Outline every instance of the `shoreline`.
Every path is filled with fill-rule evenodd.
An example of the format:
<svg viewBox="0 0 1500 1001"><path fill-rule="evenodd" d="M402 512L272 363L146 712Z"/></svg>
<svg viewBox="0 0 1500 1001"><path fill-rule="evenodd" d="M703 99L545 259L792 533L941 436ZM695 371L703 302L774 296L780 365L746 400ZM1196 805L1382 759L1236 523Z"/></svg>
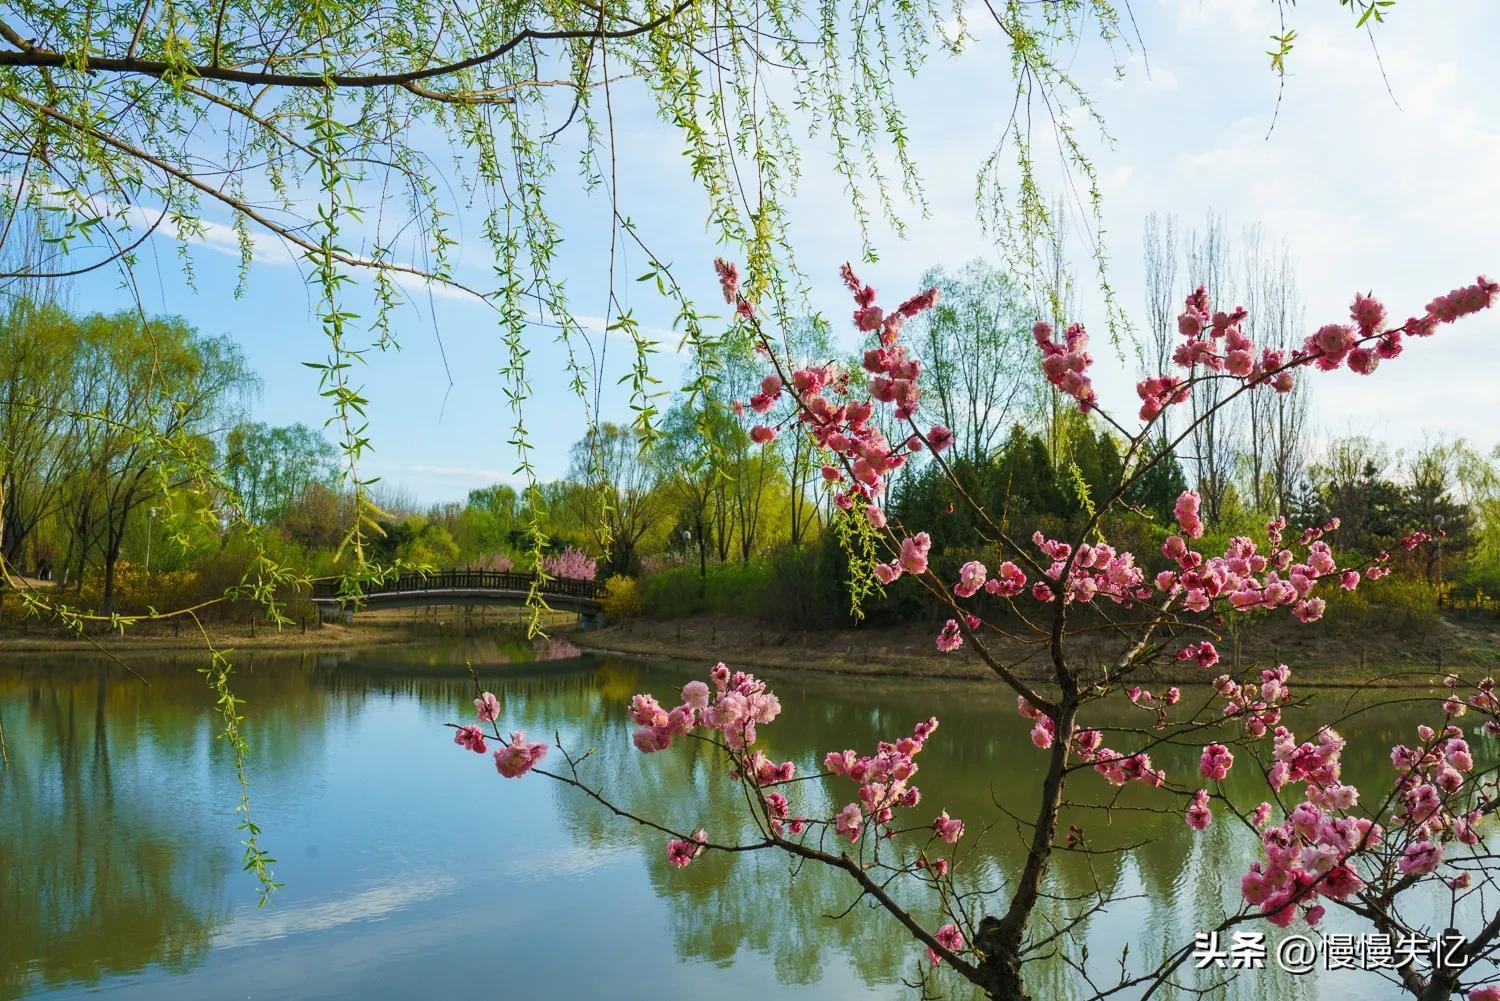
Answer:
<svg viewBox="0 0 1500 1001"><path fill-rule="evenodd" d="M716 616L700 616L678 620L640 620L589 631L568 633L569 641L586 653L692 663L727 662L732 667L781 671L809 671L853 677L914 678L953 681L992 681L997 676L979 660L962 652L946 655L920 649L931 641L928 629L845 630L811 634L798 630L780 632L757 623ZM1375 659L1363 658L1335 661L1304 659L1287 650L1285 658L1301 686L1312 688L1350 688L1426 689L1438 685L1447 670L1480 670L1491 674L1497 659L1490 646L1500 649L1495 637L1484 635L1479 649L1442 649L1434 661L1418 661L1415 645ZM1142 685L1208 686L1219 673L1236 675L1280 661L1247 649L1236 667L1229 655L1215 668L1205 671L1171 664L1140 675ZM1023 666L1015 672L1021 679L1046 684L1052 676L1039 660L1036 667ZM1001 649L996 654L1012 661L1015 651Z"/></svg>
<svg viewBox="0 0 1500 1001"><path fill-rule="evenodd" d="M295 624L280 629L266 625L204 623L204 629L215 649L264 652L328 652L405 647L476 635L489 635L513 629L520 621L519 617L499 617L476 620L415 618L371 611L356 619L353 625L328 623L303 629ZM133 631L97 633L86 638L41 628L30 634L20 634L10 625L0 637L0 659L22 656L78 653L127 656L157 653L190 653L208 650L203 634L188 622L173 630L158 624ZM548 624L549 632L568 633L571 614Z"/></svg>

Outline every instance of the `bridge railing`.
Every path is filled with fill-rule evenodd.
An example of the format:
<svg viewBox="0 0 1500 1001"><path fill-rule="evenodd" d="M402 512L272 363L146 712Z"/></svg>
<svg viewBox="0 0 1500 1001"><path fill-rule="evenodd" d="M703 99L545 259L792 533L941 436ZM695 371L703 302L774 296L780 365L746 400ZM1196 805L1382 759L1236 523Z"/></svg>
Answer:
<svg viewBox="0 0 1500 1001"><path fill-rule="evenodd" d="M536 579L532 574L472 569L454 569L426 573L412 572L365 585L362 594L416 593L449 590L490 590L529 591ZM554 578L539 583L542 594L597 600L603 596L603 585L596 581L567 578ZM340 597L340 581L336 579L321 579L313 582L312 598L331 599Z"/></svg>

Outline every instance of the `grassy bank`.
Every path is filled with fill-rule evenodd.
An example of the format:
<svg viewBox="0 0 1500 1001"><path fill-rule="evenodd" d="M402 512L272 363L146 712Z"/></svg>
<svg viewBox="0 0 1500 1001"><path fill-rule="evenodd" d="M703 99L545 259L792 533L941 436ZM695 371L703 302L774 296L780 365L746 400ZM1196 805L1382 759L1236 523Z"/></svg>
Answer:
<svg viewBox="0 0 1500 1001"><path fill-rule="evenodd" d="M968 650L944 656L932 645L936 627L909 625L881 628L802 630L721 614L707 614L669 620L638 620L569 636L580 649L707 663L723 660L737 668L820 670L859 676L890 676L985 680L995 676ZM1221 672L1287 663L1304 685L1366 684L1407 687L1427 686L1449 670L1490 673L1500 666L1500 631L1495 624L1443 617L1431 629L1364 633L1359 636L1319 634L1317 628L1277 623L1223 638L1223 664L1209 672L1175 664L1142 676L1142 681L1183 684L1205 683ZM1016 673L1025 678L1046 682L1052 674L1044 652L1016 641L999 639L990 648L1002 663L1022 662ZM1076 654L1086 660L1101 660L1119 651L1103 643L1075 646Z"/></svg>

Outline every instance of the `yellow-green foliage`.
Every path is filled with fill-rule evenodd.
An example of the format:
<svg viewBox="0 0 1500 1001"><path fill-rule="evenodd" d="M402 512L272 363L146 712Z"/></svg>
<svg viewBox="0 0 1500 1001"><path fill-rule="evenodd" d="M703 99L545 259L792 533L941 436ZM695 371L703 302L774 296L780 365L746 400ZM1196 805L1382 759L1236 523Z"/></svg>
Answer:
<svg viewBox="0 0 1500 1001"><path fill-rule="evenodd" d="M607 579L601 605L604 612L612 621L623 621L632 619L640 615L644 607L639 587L635 578L620 574L616 574Z"/></svg>
<svg viewBox="0 0 1500 1001"><path fill-rule="evenodd" d="M1328 626L1340 631L1393 630L1404 632L1424 631L1433 627L1438 621L1436 597L1433 591L1420 576L1399 572L1376 581L1365 581L1353 592L1337 587L1321 587L1317 593L1328 601L1325 617Z"/></svg>

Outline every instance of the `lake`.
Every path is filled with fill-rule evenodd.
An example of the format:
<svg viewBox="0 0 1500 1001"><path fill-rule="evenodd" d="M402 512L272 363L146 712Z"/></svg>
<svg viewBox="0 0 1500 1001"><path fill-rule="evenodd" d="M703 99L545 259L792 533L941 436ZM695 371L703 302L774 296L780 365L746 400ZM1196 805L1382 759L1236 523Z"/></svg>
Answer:
<svg viewBox="0 0 1500 1001"><path fill-rule="evenodd" d="M923 950L885 914L856 903L847 879L767 853L707 856L682 871L667 865L664 837L613 818L574 791L537 776L503 781L489 759L456 747L443 723L471 721L474 690L465 659L504 701L503 727L580 750L596 747L582 774L623 804L724 841L746 827L706 748L690 741L648 758L631 747L625 704L635 691L655 691L663 701L709 667L578 656L569 645L475 640L377 653L238 655L234 689L246 702L253 808L284 888L259 910L255 882L241 870L232 761L221 741L195 655L134 662L150 687L108 663L77 656L0 663L0 713L11 761L0 777L0 1001L23 998L427 998L454 992L502 998L907 998ZM1018 864L1018 831L991 798L1022 811L1032 802L1042 763L1009 696L987 685L768 671L784 710L761 734L768 754L815 771L827 749L869 750L933 713L943 722L921 757L922 820L944 807L968 823L964 885L995 886ZM1195 836L1177 814L1081 812L1093 843L1146 842L1127 857L1066 858L1048 888L1060 897L1104 887L1125 898L1086 925L1091 968L1105 979L1127 941L1133 957L1157 955L1236 906L1251 842L1223 819ZM1410 705L1374 705L1346 730L1345 780L1386 781L1390 745L1413 738ZM1267 970L1245 975L1222 998L1399 997L1367 972L1293 976ZM1035 997L1068 998L1077 986L1059 962L1029 966ZM1196 777L1196 744L1153 754L1173 777ZM799 783L793 806L811 813L831 800L819 782ZM1104 781L1084 773L1071 788L1102 799ZM1235 771L1248 805L1261 798L1246 768ZM1148 789L1129 790L1126 805L1161 803ZM948 996L969 997L964 984L944 973ZM845 802L853 786L830 787Z"/></svg>

